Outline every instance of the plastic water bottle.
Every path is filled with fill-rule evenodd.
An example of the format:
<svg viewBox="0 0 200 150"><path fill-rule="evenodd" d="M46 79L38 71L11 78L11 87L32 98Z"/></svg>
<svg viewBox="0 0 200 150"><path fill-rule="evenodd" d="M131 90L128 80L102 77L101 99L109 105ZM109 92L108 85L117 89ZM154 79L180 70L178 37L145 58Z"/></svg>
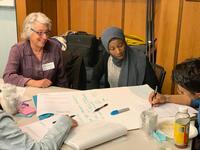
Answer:
<svg viewBox="0 0 200 150"><path fill-rule="evenodd" d="M190 114L189 116L188 109L185 107L180 107L179 110L175 116L174 133L174 139L175 145L179 148L184 148L188 146L189 136L190 119Z"/></svg>

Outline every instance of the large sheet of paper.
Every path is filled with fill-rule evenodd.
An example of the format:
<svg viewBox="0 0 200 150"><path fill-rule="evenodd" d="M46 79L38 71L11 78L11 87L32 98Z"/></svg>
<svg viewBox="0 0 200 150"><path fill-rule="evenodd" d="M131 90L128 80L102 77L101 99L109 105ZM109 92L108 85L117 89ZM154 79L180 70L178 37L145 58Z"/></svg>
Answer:
<svg viewBox="0 0 200 150"><path fill-rule="evenodd" d="M37 114L38 116L46 113L63 114L76 115L75 118L80 125L96 120L107 120L116 122L121 124L125 126L128 130L140 128L141 124L140 116L141 112L150 108L151 107L148 101L148 96L152 89L146 85L141 86L125 87L116 88L102 89L82 91L69 92L57 93L44 93L38 94ZM166 104L162 106L154 108L154 109L158 114L159 117L165 117L174 116L178 109L179 105L171 104ZM112 116L111 111L122 108L128 108L131 110ZM104 105L105 104L109 105L96 112L94 112L95 109ZM189 112L192 113L197 112L193 109L189 107Z"/></svg>

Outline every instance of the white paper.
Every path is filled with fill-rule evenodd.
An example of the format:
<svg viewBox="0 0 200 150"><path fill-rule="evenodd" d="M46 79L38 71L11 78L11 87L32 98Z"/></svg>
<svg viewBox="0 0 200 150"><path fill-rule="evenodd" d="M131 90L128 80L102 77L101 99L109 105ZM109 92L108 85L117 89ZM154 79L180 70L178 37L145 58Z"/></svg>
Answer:
<svg viewBox="0 0 200 150"><path fill-rule="evenodd" d="M125 87L115 88L101 89L81 91L70 92L56 93L44 93L38 94L38 98L37 115L45 114L50 112L56 114L63 114L63 113L71 115L76 115L74 119L76 119L80 125L88 123L93 121L100 120L107 120L122 124L129 130L141 128L141 122L140 115L142 111L146 110L152 107L148 101L148 96L151 91L154 91L150 87L146 85L141 86ZM165 117L174 116L178 110L179 105L175 104L166 104L159 107L155 107L153 108L157 113L159 117ZM114 110L123 108L129 108L130 110L119 114L114 116L113 117L110 113ZM100 106L104 105L106 103L109 105L96 112L93 111ZM192 108L188 107L190 113L198 112Z"/></svg>
<svg viewBox="0 0 200 150"><path fill-rule="evenodd" d="M165 104L158 106L160 107L155 107L153 108L157 113L160 118L170 117L174 117L176 113L177 113L180 106L183 107L184 107L188 108L188 112L192 117L192 114L197 113L197 112L198 111L193 108L185 105L181 105L172 103L167 103Z"/></svg>
<svg viewBox="0 0 200 150"><path fill-rule="evenodd" d="M38 116L49 112L57 114L60 113L66 113L70 115L76 115L75 119L77 120L79 124L83 124L97 120L109 120L120 123L126 126L128 130L140 128L141 124L140 119L140 112L134 108L136 105L140 105L141 98L136 95L132 94L128 87L124 87L122 88L117 88L103 89L83 91L70 92L60 93L44 93L38 94L38 99L37 114ZM116 109L127 108L127 107L131 110L127 111L115 116L111 116L111 112ZM105 103L109 103L106 107L95 113L94 110ZM151 105L147 104L149 107Z"/></svg>
<svg viewBox="0 0 200 150"><path fill-rule="evenodd" d="M87 149L111 140L127 134L127 129L123 126L119 124L111 122L101 121L95 121L89 124L86 124L82 126L75 128L71 131L68 137L65 142L65 143L74 149L80 150Z"/></svg>
<svg viewBox="0 0 200 150"><path fill-rule="evenodd" d="M74 149L86 149L103 143L114 139L127 134L127 129L123 125L111 122L103 121L93 121L92 123L83 125L72 129L69 134L69 135L66 140L65 143ZM28 134L34 139L39 142L45 135L48 131L53 125L53 122L58 119L58 116L54 116L41 121L40 121L21 127L22 131Z"/></svg>

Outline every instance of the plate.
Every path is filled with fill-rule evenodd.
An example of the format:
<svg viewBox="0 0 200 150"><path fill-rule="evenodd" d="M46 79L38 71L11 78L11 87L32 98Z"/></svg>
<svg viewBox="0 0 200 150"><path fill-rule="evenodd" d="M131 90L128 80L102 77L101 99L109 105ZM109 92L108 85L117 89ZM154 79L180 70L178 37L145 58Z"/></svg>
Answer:
<svg viewBox="0 0 200 150"><path fill-rule="evenodd" d="M157 130L159 130L161 132L169 138L173 139L174 137L174 117L169 117L171 118L163 118L158 121ZM191 123L190 125L189 134L189 139L191 139L197 136L198 135L198 131L196 127Z"/></svg>

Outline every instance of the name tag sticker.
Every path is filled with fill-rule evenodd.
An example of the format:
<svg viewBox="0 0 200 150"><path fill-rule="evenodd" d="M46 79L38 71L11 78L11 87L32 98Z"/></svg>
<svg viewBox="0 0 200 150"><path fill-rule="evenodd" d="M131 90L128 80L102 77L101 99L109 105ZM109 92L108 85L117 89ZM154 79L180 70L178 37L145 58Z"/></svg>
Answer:
<svg viewBox="0 0 200 150"><path fill-rule="evenodd" d="M55 68L54 62L49 62L51 63L42 64L42 68L44 72L45 71L50 70Z"/></svg>

